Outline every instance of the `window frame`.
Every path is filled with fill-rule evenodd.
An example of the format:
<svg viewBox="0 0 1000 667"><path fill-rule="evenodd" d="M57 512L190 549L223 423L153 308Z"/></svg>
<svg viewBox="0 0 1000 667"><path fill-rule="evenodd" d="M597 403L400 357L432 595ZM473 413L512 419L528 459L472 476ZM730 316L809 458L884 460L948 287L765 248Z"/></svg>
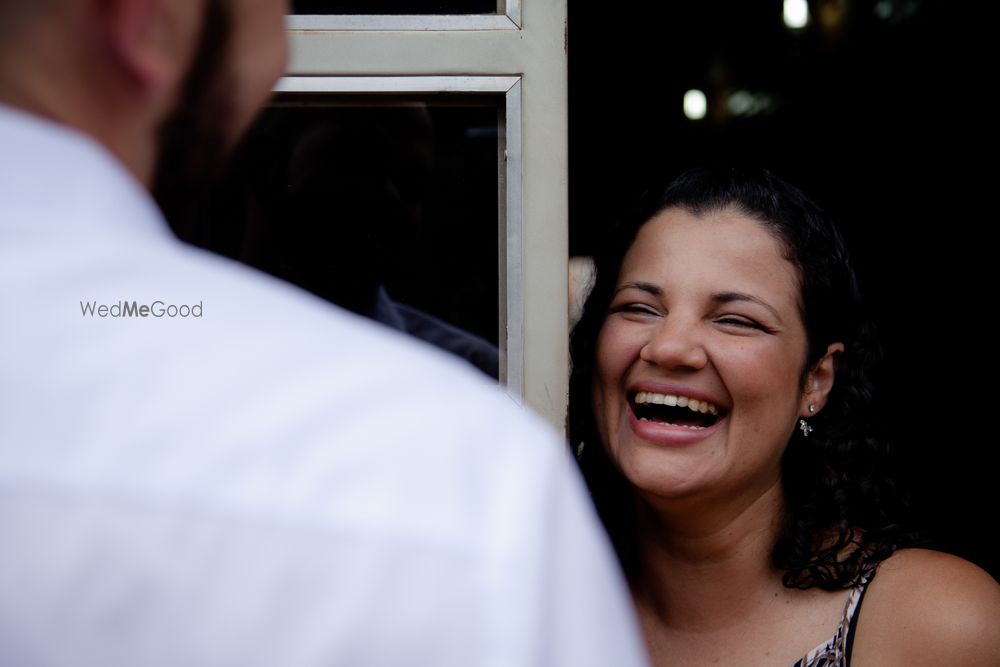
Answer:
<svg viewBox="0 0 1000 667"><path fill-rule="evenodd" d="M512 398L534 409L560 430L564 428L568 387L567 302L568 226L567 150L566 0L508 0L498 15L414 16L334 16L294 15L287 18L291 55L287 76L278 83L277 92L331 94L483 93L504 96L498 167L500 176L499 212L501 380Z"/></svg>

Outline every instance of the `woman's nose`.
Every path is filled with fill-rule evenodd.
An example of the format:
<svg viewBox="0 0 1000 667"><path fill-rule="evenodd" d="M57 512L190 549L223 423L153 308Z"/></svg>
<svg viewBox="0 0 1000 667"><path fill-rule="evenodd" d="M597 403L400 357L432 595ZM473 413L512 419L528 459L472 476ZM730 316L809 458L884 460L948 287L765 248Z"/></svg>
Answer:
<svg viewBox="0 0 1000 667"><path fill-rule="evenodd" d="M707 363L707 354L701 340L696 323L669 315L651 332L651 337L640 350L640 358L645 361L666 368L684 368L694 370L703 368Z"/></svg>

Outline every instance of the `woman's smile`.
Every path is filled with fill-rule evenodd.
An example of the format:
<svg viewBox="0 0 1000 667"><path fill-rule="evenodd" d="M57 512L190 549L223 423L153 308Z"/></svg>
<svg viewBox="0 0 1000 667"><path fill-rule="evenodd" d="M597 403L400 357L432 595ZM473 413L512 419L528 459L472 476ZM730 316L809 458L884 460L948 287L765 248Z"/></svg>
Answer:
<svg viewBox="0 0 1000 667"><path fill-rule="evenodd" d="M645 382L637 385L628 392L629 422L634 433L639 437L650 442L667 446L678 446L699 442L714 433L725 419L728 411L718 401L697 390L677 385L668 385L661 383Z"/></svg>

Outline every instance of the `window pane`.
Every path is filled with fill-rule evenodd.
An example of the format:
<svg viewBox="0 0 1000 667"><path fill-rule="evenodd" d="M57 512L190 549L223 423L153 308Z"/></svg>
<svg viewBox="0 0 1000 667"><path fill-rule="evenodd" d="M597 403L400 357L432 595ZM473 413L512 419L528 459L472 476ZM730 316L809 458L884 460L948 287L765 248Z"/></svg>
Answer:
<svg viewBox="0 0 1000 667"><path fill-rule="evenodd" d="M500 286L498 282L498 108L503 96L479 96L475 98L395 98L389 103L364 96L284 95L257 121L231 170L201 213L172 221L181 238L265 270L348 309L458 354L496 378Z"/></svg>
<svg viewBox="0 0 1000 667"><path fill-rule="evenodd" d="M294 14L349 15L444 15L497 14L503 10L503 0L498 4L498 0L294 0L292 4Z"/></svg>

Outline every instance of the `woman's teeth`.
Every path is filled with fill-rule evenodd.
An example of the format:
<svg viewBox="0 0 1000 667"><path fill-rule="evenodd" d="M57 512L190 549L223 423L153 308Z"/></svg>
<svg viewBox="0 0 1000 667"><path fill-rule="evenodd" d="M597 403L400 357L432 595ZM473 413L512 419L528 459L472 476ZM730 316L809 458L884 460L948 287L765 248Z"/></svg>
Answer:
<svg viewBox="0 0 1000 667"><path fill-rule="evenodd" d="M683 396L642 391L637 393L634 400L635 403L641 405L651 404L681 407L685 407L692 411L704 414L719 415L719 409L716 405L709 402Z"/></svg>

